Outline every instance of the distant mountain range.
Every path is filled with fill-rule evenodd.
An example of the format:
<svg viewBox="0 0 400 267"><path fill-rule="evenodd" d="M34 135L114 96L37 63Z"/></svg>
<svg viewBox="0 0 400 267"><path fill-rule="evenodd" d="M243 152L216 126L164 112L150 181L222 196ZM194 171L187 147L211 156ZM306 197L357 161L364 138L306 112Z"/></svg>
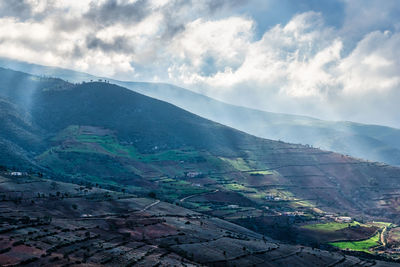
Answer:
<svg viewBox="0 0 400 267"><path fill-rule="evenodd" d="M335 122L321 120L309 117L260 111L228 104L194 92L186 89L167 84L119 81L95 76L70 70L43 66L6 59L0 59L0 66L7 67L32 74L58 77L73 82L107 80L115 84L122 86L151 97L168 102L200 116L257 136L274 140L280 140L291 143L306 144L319 148L373 161L384 162L393 165L400 165L400 130L384 126L363 124L350 122Z"/></svg>

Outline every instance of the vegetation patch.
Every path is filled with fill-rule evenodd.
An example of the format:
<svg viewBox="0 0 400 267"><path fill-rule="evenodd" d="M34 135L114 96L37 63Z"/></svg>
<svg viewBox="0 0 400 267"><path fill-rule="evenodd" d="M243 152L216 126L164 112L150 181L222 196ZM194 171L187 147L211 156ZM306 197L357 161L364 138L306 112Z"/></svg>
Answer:
<svg viewBox="0 0 400 267"><path fill-rule="evenodd" d="M237 170L242 171L250 171L251 169L248 165L246 161L242 158L232 158L234 159L221 157L219 158L226 162L230 164L231 166Z"/></svg>
<svg viewBox="0 0 400 267"><path fill-rule="evenodd" d="M253 193L254 192L246 194L247 197L254 199L266 199L264 198L268 195L266 193L262 192L255 192Z"/></svg>
<svg viewBox="0 0 400 267"><path fill-rule="evenodd" d="M388 227L392 227L393 225L392 223L382 222L374 222L376 221L367 223L367 225L375 226L381 228Z"/></svg>
<svg viewBox="0 0 400 267"><path fill-rule="evenodd" d="M272 175L273 173L272 171L264 170L260 171L252 171L248 173L251 175L256 176L260 175L258 176L267 175Z"/></svg>
<svg viewBox="0 0 400 267"><path fill-rule="evenodd" d="M349 227L356 226L360 226L362 225L358 222L354 221L355 222L347 223L331 222L323 224L313 224L302 226L302 228L318 231L325 231L329 232L341 230Z"/></svg>
<svg viewBox="0 0 400 267"><path fill-rule="evenodd" d="M177 199L180 199L187 196L201 194L205 193L210 191L211 190L201 187L192 186L191 183L181 180L175 180L169 182L160 184L160 189L161 195L162 195L167 199L173 201Z"/></svg>
<svg viewBox="0 0 400 267"><path fill-rule="evenodd" d="M368 239L360 241L348 242L338 242L328 243L331 245L335 247L339 248L343 250L362 251L363 252L370 253L369 249L381 245L380 240L380 232L377 232L374 236Z"/></svg>
<svg viewBox="0 0 400 267"><path fill-rule="evenodd" d="M225 184L224 187L229 190L240 191L246 191L251 190L246 187L240 184L235 183L231 183L229 184Z"/></svg>

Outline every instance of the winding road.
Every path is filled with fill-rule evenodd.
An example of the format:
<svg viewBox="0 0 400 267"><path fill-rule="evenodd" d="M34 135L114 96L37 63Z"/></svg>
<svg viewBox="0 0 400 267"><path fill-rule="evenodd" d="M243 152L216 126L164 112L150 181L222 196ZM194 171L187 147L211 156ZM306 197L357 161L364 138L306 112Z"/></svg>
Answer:
<svg viewBox="0 0 400 267"><path fill-rule="evenodd" d="M142 209L138 211L135 212L143 212L160 203L160 200L156 200L156 201L146 206Z"/></svg>
<svg viewBox="0 0 400 267"><path fill-rule="evenodd" d="M386 247L387 244L386 239L386 235L387 227L385 226L382 231L380 236L380 240L383 246Z"/></svg>
<svg viewBox="0 0 400 267"><path fill-rule="evenodd" d="M205 195L210 194L216 193L220 190L218 189L215 190L211 192L207 192L199 194L196 194L185 197L181 199L180 198L180 202L183 202L188 199L193 197Z"/></svg>

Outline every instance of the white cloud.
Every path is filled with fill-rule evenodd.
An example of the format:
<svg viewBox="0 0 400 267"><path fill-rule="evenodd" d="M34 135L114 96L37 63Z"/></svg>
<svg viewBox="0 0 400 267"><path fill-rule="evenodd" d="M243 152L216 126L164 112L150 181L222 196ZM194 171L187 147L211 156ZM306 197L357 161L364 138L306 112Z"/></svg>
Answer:
<svg viewBox="0 0 400 267"><path fill-rule="evenodd" d="M338 68L340 72L339 78L343 84L345 94L367 94L373 92L378 92L394 90L399 90L400 80L400 52L398 48L400 45L400 33L392 34L388 32L372 32L364 37L350 55L342 60Z"/></svg>
<svg viewBox="0 0 400 267"><path fill-rule="evenodd" d="M97 1L25 0L23 7L0 1L0 56L47 65L58 66L126 80L154 80L182 85L228 101L262 109L284 112L291 112L324 117L377 123L385 115L385 123L400 126L400 119L396 118L393 111L399 99L400 75L400 41L399 24L393 20L393 10L397 10L396 1L388 0L387 4L371 0L360 6L360 1L346 1L346 15L341 29L327 26L322 15L311 11L296 15L286 23L273 26L261 35L256 35L257 23L250 15L232 14L225 8L222 16L216 13L217 8L232 2L228 1L194 1L142 0ZM380 102L387 102L384 108L373 104L378 98Z"/></svg>
<svg viewBox="0 0 400 267"><path fill-rule="evenodd" d="M253 107L283 112L294 112L309 115L348 120L357 120L365 122L400 126L393 102L398 102L400 82L400 49L400 33L375 31L364 36L350 53L343 52L347 39L339 34L339 30L327 27L323 24L321 15L313 12L308 12L296 16L286 25L278 25L265 32L261 39L254 41L251 34L243 35L243 39L237 38L240 42L240 46L235 46L229 39L221 38L218 46L224 52L216 53L224 63L225 69L221 66L216 73L204 74L197 66L202 66L207 57L203 56L213 50L214 44L205 37L200 41L195 38L190 38L189 49L181 48L181 61L174 61L175 65L170 74L174 82L204 90L209 94L218 98ZM229 54L240 55L241 66L234 68L230 66ZM238 35L241 29L236 27L234 23L228 23L231 30L230 36ZM206 22L211 28L221 25L220 21ZM192 29L188 27L181 37L192 36ZM385 103L386 109L375 103L379 98L380 104ZM204 33L193 36L202 37ZM201 24L198 28L203 29Z"/></svg>
<svg viewBox="0 0 400 267"><path fill-rule="evenodd" d="M266 32L259 41L252 41L252 34L240 34L252 30L251 21L247 23L247 27L237 27L246 24L238 18L236 24L231 20L204 23L205 26L195 22L195 32L191 27L187 28L188 33L184 32L179 42L184 44L183 47L178 47L177 51L181 51L181 58L184 58L195 66L201 66L207 55L218 56L218 60L222 61L225 68L221 68L217 73L210 75L203 75L198 68L189 68L187 64L178 68L177 82L189 83L203 83L213 88L230 88L248 82L256 83L260 86L271 85L279 87L283 93L295 96L307 95L320 93L320 86L334 85L334 79L327 69L329 64L339 59L342 46L341 41L333 38L332 29L323 27L320 14L309 12L295 17L285 26L278 25ZM213 28L216 32L207 34Z"/></svg>
<svg viewBox="0 0 400 267"><path fill-rule="evenodd" d="M240 66L243 62L246 50L252 38L253 21L242 17L230 17L230 18L213 21L207 21L200 19L194 21L187 24L183 32L174 37L171 45L168 50L171 55L176 61L169 70L170 76L173 80L178 73L178 79L185 83L195 83L203 80L202 73L224 71Z"/></svg>

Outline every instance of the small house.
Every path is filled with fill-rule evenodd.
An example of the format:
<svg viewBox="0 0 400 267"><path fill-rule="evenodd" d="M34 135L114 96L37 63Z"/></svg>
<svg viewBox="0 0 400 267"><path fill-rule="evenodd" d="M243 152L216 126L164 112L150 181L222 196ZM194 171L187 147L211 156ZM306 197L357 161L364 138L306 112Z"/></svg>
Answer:
<svg viewBox="0 0 400 267"><path fill-rule="evenodd" d="M337 222L346 223L350 223L354 220L350 217L342 216L338 217L334 220Z"/></svg>
<svg viewBox="0 0 400 267"><path fill-rule="evenodd" d="M10 175L13 176L25 176L28 174L25 172L20 172L14 171L16 172L11 172Z"/></svg>
<svg viewBox="0 0 400 267"><path fill-rule="evenodd" d="M195 178L201 176L201 172L187 172L186 175L186 177L191 178Z"/></svg>

